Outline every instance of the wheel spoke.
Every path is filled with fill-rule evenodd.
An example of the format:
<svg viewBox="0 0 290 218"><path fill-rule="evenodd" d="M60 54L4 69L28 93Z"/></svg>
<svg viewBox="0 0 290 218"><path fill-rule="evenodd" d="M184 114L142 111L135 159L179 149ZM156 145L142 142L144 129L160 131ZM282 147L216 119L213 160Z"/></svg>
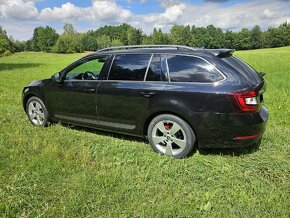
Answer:
<svg viewBox="0 0 290 218"><path fill-rule="evenodd" d="M163 134L167 132L167 130L165 129L163 121L160 121L160 122L156 124L157 129L159 129Z"/></svg>
<svg viewBox="0 0 290 218"><path fill-rule="evenodd" d="M31 114L33 109L34 110L35 109L33 104L31 102L28 107L29 114L30 112Z"/></svg>
<svg viewBox="0 0 290 218"><path fill-rule="evenodd" d="M166 146L165 153L167 155L173 155L172 143L169 141L168 141Z"/></svg>
<svg viewBox="0 0 290 218"><path fill-rule="evenodd" d="M186 140L185 139L181 140L183 139L177 139L179 138L172 137L172 141L176 144L181 148L184 148L186 145Z"/></svg>
<svg viewBox="0 0 290 218"><path fill-rule="evenodd" d="M38 102L34 103L37 105L35 107L38 112L39 112L41 108L41 106Z"/></svg>
<svg viewBox="0 0 290 218"><path fill-rule="evenodd" d="M38 126L40 121L39 119L39 116L37 114L34 119L35 119L35 122Z"/></svg>
<svg viewBox="0 0 290 218"><path fill-rule="evenodd" d="M172 136L173 135L176 134L180 129L181 131L181 128L178 124L174 122L169 132Z"/></svg>
<svg viewBox="0 0 290 218"><path fill-rule="evenodd" d="M164 141L166 138L163 136L153 136L152 138L154 145L160 144L159 143Z"/></svg>
<svg viewBox="0 0 290 218"><path fill-rule="evenodd" d="M40 114L39 112L39 116L43 121L44 117L44 113L42 111Z"/></svg>

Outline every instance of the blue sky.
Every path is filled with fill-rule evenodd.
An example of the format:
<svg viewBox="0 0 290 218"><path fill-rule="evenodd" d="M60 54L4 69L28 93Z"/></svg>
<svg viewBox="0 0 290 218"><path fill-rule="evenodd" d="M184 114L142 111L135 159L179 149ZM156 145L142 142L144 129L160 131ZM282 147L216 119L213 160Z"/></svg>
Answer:
<svg viewBox="0 0 290 218"><path fill-rule="evenodd" d="M123 23L128 23L135 27L140 28L146 33L150 33L154 27L160 28L167 33L174 24L185 25L206 26L212 24L225 30L237 31L244 27L251 28L256 24L260 25L264 29L278 25L286 21L290 22L290 0L194 0L91 0L0 0L0 25L7 31L8 35L12 35L14 39L23 40L32 37L34 27L50 25L61 34L64 23L72 23L77 31L84 32L90 29L95 29L105 25L117 25Z"/></svg>

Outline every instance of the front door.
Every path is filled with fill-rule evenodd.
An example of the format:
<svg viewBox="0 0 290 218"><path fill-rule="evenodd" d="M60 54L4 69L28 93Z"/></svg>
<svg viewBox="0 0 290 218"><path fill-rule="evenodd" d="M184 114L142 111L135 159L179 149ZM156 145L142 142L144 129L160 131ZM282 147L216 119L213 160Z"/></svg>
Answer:
<svg viewBox="0 0 290 218"><path fill-rule="evenodd" d="M61 120L70 122L71 123L81 124L85 125L92 126L98 125L98 120L96 108L96 92L101 80L99 80L99 76L100 72L104 71L106 67L106 62L108 58L105 56L100 57L96 57L85 59L80 62L78 62L67 70L64 74L62 82L58 84L56 83L54 84L53 91L49 93L49 97L50 105L52 105L53 112L55 117Z"/></svg>

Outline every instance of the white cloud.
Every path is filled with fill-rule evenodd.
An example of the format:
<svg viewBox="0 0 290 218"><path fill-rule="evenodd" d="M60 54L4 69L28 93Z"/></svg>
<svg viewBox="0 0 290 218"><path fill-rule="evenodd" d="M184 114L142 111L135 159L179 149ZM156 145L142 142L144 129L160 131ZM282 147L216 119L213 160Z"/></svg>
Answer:
<svg viewBox="0 0 290 218"><path fill-rule="evenodd" d="M83 11L85 10L78 7L77 7L71 3L66 3L59 7L54 7L53 9L49 8L46 8L41 11L38 17L39 19L44 20L59 20L63 21L72 20L78 19L83 16Z"/></svg>
<svg viewBox="0 0 290 218"><path fill-rule="evenodd" d="M127 23L142 29L146 33L152 32L153 27L162 28L163 31L169 31L173 24L202 26L206 26L212 24L223 29L238 30L244 27L252 28L256 24L260 25L264 30L272 26L276 26L286 21L290 22L290 6L289 1L258 0L246 1L241 3L237 3L226 7L222 4L209 1L201 3L190 3L190 1L174 0L156 0L161 6L162 12L158 13L135 14L128 9L120 5L120 1L116 0L92 0L91 6L85 7L80 7L68 2L59 6L61 7L45 8L39 12L36 7L37 0L0 0L0 17L1 25L9 27L8 33L16 36L17 39L21 39L24 34L19 34L19 30L23 29L24 23L29 23L35 27L41 25L49 25L60 30L64 22L70 22L74 24L77 30L85 31L92 28L97 28L104 25ZM11 20L15 21L13 26L20 26L14 30L8 25ZM146 0L141 0L145 8ZM130 2L135 0L126 0Z"/></svg>
<svg viewBox="0 0 290 218"><path fill-rule="evenodd" d="M260 25L264 29L265 29L271 26L276 26L284 22L290 18L290 6L289 2L277 1L263 0L258 1L253 1L245 3L241 3L230 6L224 7L222 4L210 2L202 4L194 4L186 3L182 12L182 13L175 22L176 24L187 25L206 26L212 24L223 29L238 30L244 27L252 28L256 24ZM172 22L168 22L164 28L168 28L171 26Z"/></svg>
<svg viewBox="0 0 290 218"><path fill-rule="evenodd" d="M165 25L172 24L178 21L178 20L182 15L185 8L185 5L183 4L179 4L171 6L167 8L166 8L164 13L147 15L144 15L144 22L153 24L158 25Z"/></svg>
<svg viewBox="0 0 290 218"><path fill-rule="evenodd" d="M36 7L35 8L35 3L34 1L26 0L27 1L21 0L0 0L0 18L4 18L23 19L30 19L34 18L38 15L38 11Z"/></svg>
<svg viewBox="0 0 290 218"><path fill-rule="evenodd" d="M69 3L64 4L60 7L54 7L53 9L49 8L46 8L41 11L39 15L39 19L44 20L54 20L65 21L84 20L93 22L108 21L106 20L115 21L125 21L133 14L129 10L125 9L118 5L115 1L105 0L92 1L92 6L83 8L73 5L75 4Z"/></svg>
<svg viewBox="0 0 290 218"><path fill-rule="evenodd" d="M126 20L132 16L132 14L129 10L125 9L118 5L117 4L115 1L99 0L94 0L91 9L91 18L93 21L108 20L113 20L117 21L119 20L121 22Z"/></svg>

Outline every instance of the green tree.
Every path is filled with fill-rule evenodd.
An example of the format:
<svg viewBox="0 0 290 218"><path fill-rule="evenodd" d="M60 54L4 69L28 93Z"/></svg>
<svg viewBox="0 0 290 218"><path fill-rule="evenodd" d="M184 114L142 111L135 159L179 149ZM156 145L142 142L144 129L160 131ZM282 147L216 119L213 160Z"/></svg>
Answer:
<svg viewBox="0 0 290 218"><path fill-rule="evenodd" d="M50 52L52 47L55 45L59 35L56 32L52 27L47 26L45 27L38 27L34 29L34 33L32 39L32 49L35 51L43 51Z"/></svg>
<svg viewBox="0 0 290 218"><path fill-rule="evenodd" d="M255 25L251 31L250 38L251 36L251 48L253 49L257 49L262 47L262 32L260 27L261 26Z"/></svg>
<svg viewBox="0 0 290 218"><path fill-rule="evenodd" d="M1 25L0 28L0 56L12 54L10 53L13 53L13 50L12 43L7 36L6 31L2 29Z"/></svg>
<svg viewBox="0 0 290 218"><path fill-rule="evenodd" d="M201 47L208 48L210 39L210 36L206 28L202 27L197 27L193 26L191 30L192 34L193 35L191 45L197 47Z"/></svg>
<svg viewBox="0 0 290 218"><path fill-rule="evenodd" d="M106 35L101 35L103 36L97 37L98 50L99 49L100 49L104 48L109 47L111 46L111 42L110 37Z"/></svg>
<svg viewBox="0 0 290 218"><path fill-rule="evenodd" d="M124 45L122 41L118 39L114 39L113 41L112 39L111 46L123 46Z"/></svg>
<svg viewBox="0 0 290 218"><path fill-rule="evenodd" d="M64 31L62 35L60 35L55 45L52 49L53 52L60 53L69 53L82 52L84 51L83 40L83 34L76 32L71 24L65 24L64 27Z"/></svg>
<svg viewBox="0 0 290 218"><path fill-rule="evenodd" d="M174 25L171 29L170 31L171 35L171 42L172 40L173 44L180 45L184 45L191 46L192 44L192 39L191 41L192 36L190 26L176 25Z"/></svg>
<svg viewBox="0 0 290 218"><path fill-rule="evenodd" d="M150 41L151 43L149 44L170 44L171 41L170 40L169 35L162 32L161 29L158 30L155 28L154 27L152 35L150 37Z"/></svg>
<svg viewBox="0 0 290 218"><path fill-rule="evenodd" d="M132 27L128 29L127 32L128 45L137 45L141 44L142 38L142 33L141 29L136 29Z"/></svg>
<svg viewBox="0 0 290 218"><path fill-rule="evenodd" d="M229 31L227 30L224 34L224 46L222 47L229 48L236 48L236 41L237 33L231 32L233 31Z"/></svg>
<svg viewBox="0 0 290 218"><path fill-rule="evenodd" d="M66 23L65 24L63 28L64 32L63 30L63 35L72 35L77 33L77 32L74 28L72 24Z"/></svg>
<svg viewBox="0 0 290 218"><path fill-rule="evenodd" d="M93 31L88 31L88 32L84 34L82 40L82 44L85 50L88 51L96 51L98 49L98 45L97 38L98 37L94 36Z"/></svg>
<svg viewBox="0 0 290 218"><path fill-rule="evenodd" d="M30 39L25 42L24 43L24 50L27 51L33 51L32 44L32 39Z"/></svg>
<svg viewBox="0 0 290 218"><path fill-rule="evenodd" d="M250 49L251 47L251 32L246 28L244 28L238 33L237 38L237 49L246 50Z"/></svg>
<svg viewBox="0 0 290 218"><path fill-rule="evenodd" d="M270 41L270 47L280 47L284 46L289 45L289 33L287 27L283 25L281 25L277 28L272 28L268 29Z"/></svg>

